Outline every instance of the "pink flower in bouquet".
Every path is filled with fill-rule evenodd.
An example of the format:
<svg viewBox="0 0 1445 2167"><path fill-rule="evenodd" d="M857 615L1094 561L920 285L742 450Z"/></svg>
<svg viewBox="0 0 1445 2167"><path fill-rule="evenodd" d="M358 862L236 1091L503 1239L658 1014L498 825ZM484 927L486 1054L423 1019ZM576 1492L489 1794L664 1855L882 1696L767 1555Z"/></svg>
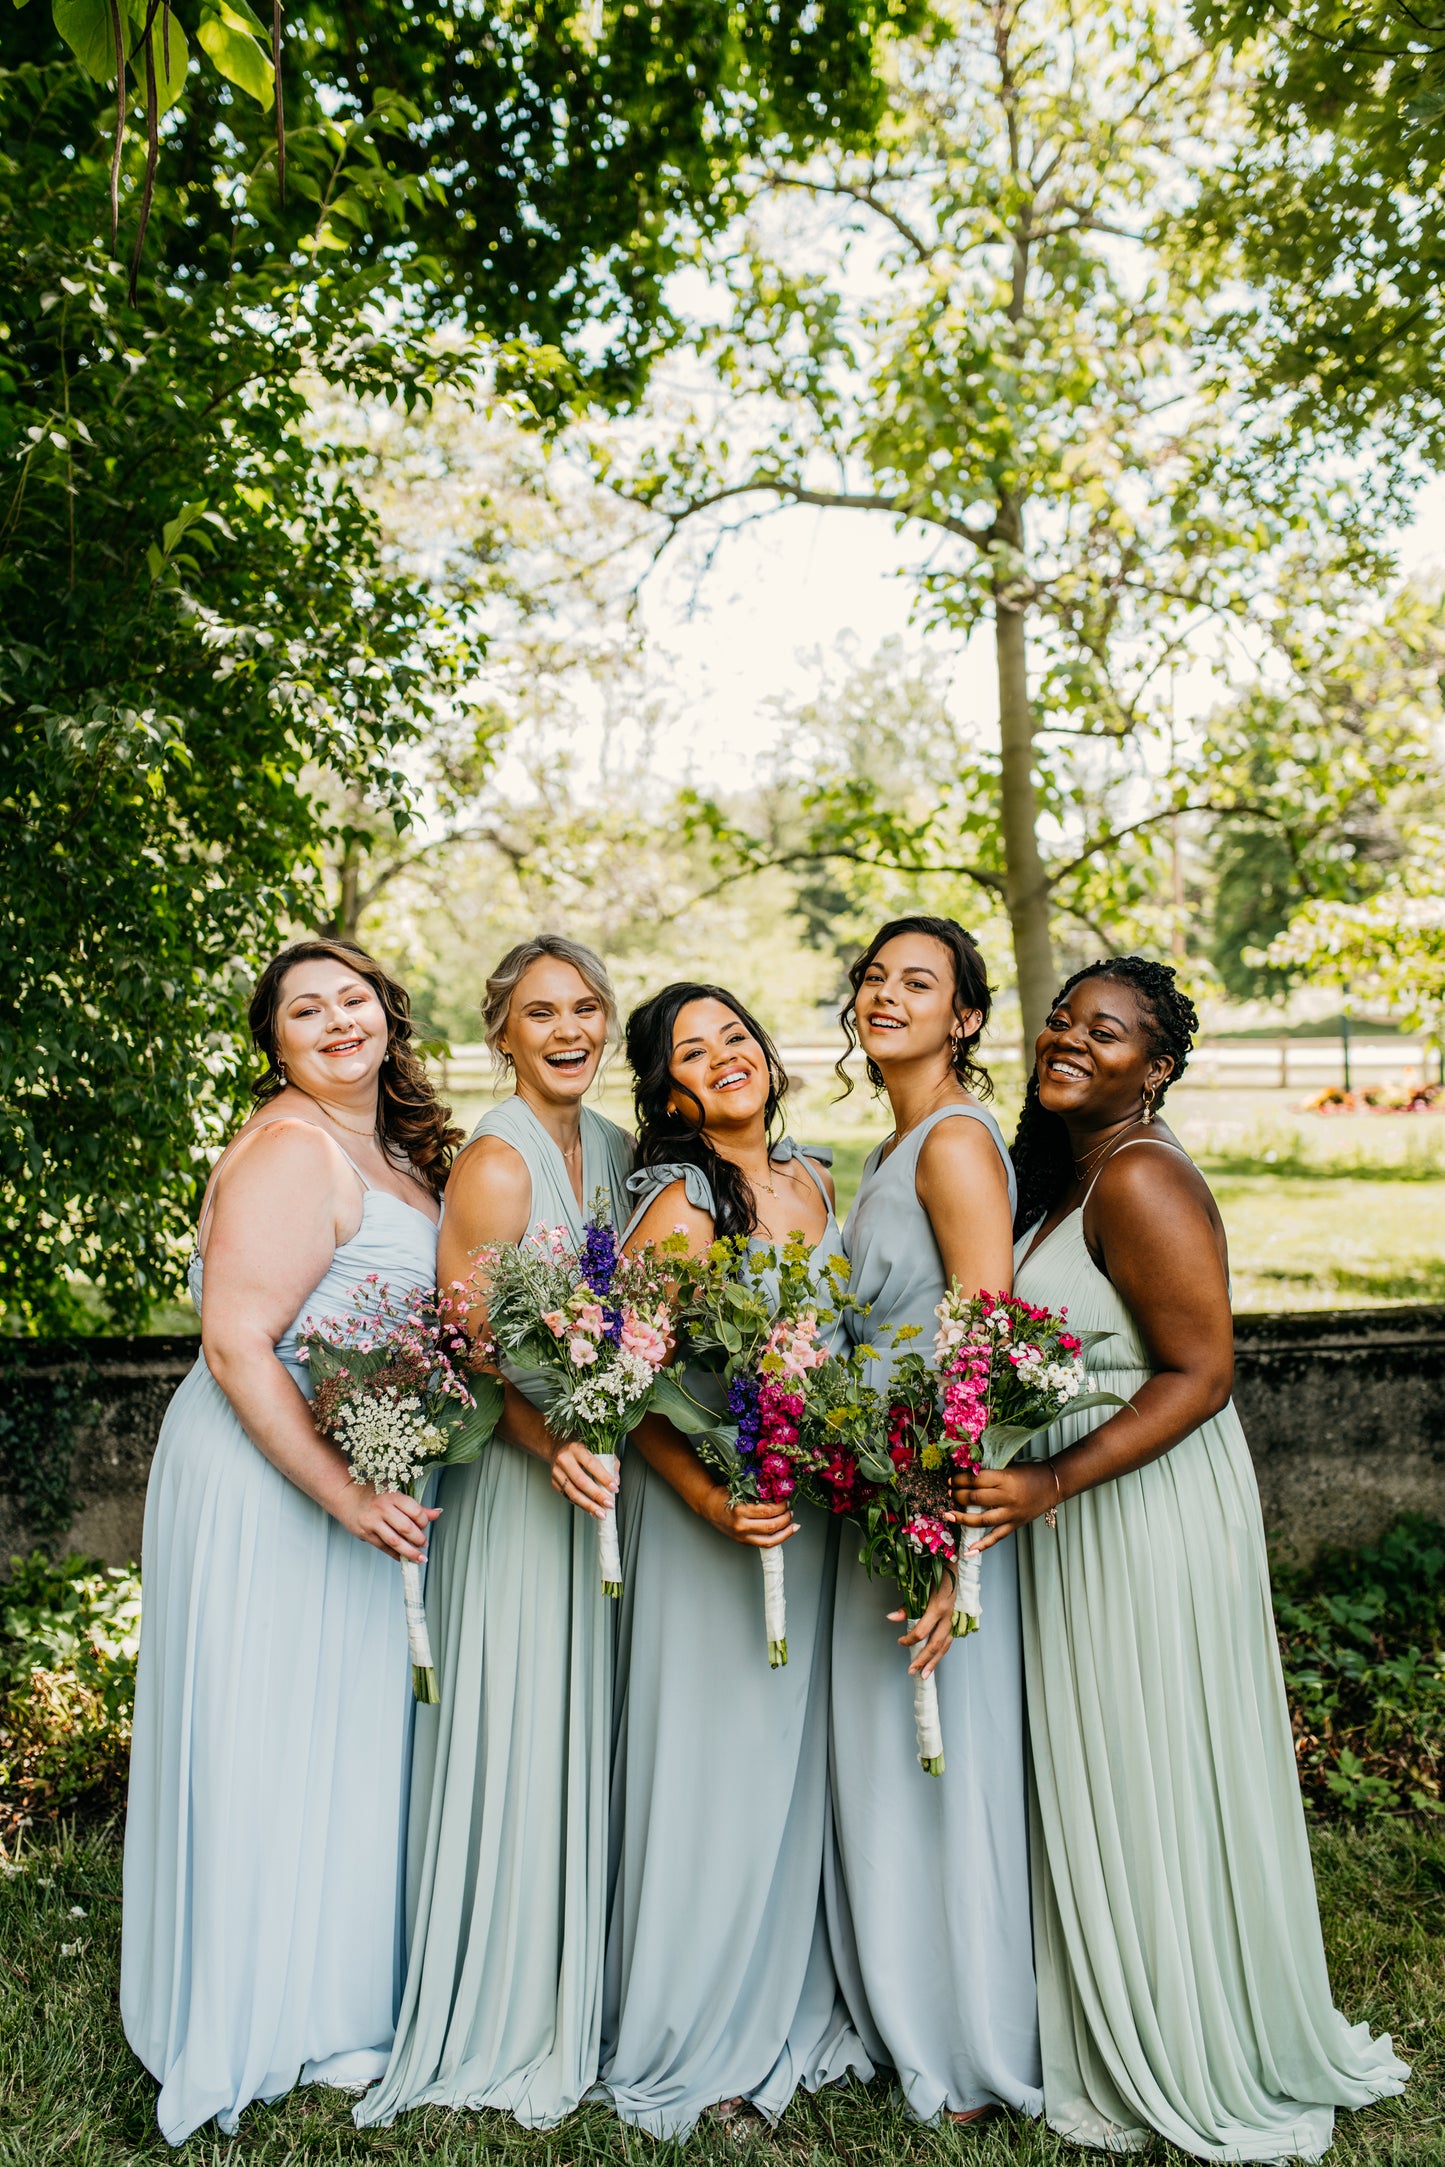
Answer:
<svg viewBox="0 0 1445 2167"><path fill-rule="evenodd" d="M568 1355L575 1364L585 1367L597 1361L597 1347L593 1340L580 1333L570 1339L568 1346Z"/></svg>
<svg viewBox="0 0 1445 2167"><path fill-rule="evenodd" d="M542 1321L559 1340L569 1337L571 1327L570 1321L565 1312L558 1310L543 1313Z"/></svg>
<svg viewBox="0 0 1445 2167"><path fill-rule="evenodd" d="M770 1332L763 1348L764 1362L769 1355L776 1357L783 1375L795 1379L801 1379L809 1370L819 1367L829 1357L827 1348L817 1343L818 1322L815 1316L807 1314L795 1320L779 1319Z"/></svg>
<svg viewBox="0 0 1445 2167"><path fill-rule="evenodd" d="M573 1330L587 1335L596 1342L602 1338L606 1329L606 1320L601 1303L584 1299L573 1302Z"/></svg>
<svg viewBox="0 0 1445 2167"><path fill-rule="evenodd" d="M624 1308L622 1314L621 1345L626 1351L636 1354L654 1368L659 1368L665 1362L668 1350L668 1337L658 1324L629 1308Z"/></svg>
<svg viewBox="0 0 1445 2167"><path fill-rule="evenodd" d="M955 1532L948 1524L930 1515L915 1512L904 1524L903 1537L916 1549L922 1553L952 1557L956 1547Z"/></svg>
<svg viewBox="0 0 1445 2167"><path fill-rule="evenodd" d="M758 1496L762 1502L783 1502L795 1493L796 1480L789 1461L779 1452L764 1450L758 1458Z"/></svg>

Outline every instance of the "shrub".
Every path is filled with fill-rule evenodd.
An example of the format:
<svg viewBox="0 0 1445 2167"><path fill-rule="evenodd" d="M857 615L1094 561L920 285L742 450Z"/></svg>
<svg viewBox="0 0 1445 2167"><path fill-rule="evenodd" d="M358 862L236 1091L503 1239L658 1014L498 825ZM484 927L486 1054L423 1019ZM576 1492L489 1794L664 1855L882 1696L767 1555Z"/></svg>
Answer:
<svg viewBox="0 0 1445 2167"><path fill-rule="evenodd" d="M7 1837L25 1826L65 1816L94 1821L119 1811L125 1795L140 1614L140 1575L74 1556L55 1562L38 1553L13 1562L13 1578L0 1591L0 1814Z"/></svg>
<svg viewBox="0 0 1445 2167"><path fill-rule="evenodd" d="M1307 1803L1322 1814L1354 1815L1367 1809L1440 1813L1445 1779L1445 1527L1422 1517L1401 1520L1372 1550L1326 1552L1308 1572L1276 1571L1276 1608L1285 1678L1292 1709L1301 1782Z"/></svg>

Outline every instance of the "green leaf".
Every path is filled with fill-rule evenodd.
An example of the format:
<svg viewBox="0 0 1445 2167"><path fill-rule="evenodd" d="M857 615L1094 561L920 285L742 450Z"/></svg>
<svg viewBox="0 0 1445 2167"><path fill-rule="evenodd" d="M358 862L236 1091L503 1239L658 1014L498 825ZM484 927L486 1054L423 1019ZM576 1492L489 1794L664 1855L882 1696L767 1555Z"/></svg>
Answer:
<svg viewBox="0 0 1445 2167"><path fill-rule="evenodd" d="M674 1372L664 1371L658 1375L653 1387L651 1411L661 1414L685 1435L694 1436L718 1431L719 1418L716 1412L705 1407L688 1392Z"/></svg>
<svg viewBox="0 0 1445 2167"><path fill-rule="evenodd" d="M173 7L167 19L159 9L152 22L150 39L157 90L159 112L164 114L178 102L183 92L190 61L189 46ZM143 79L144 58L138 38L131 55L131 65Z"/></svg>
<svg viewBox="0 0 1445 2167"><path fill-rule="evenodd" d="M197 33L200 43L221 76L269 110L274 97L274 71L269 56L239 21L234 8L227 5L223 14L206 14Z"/></svg>
<svg viewBox="0 0 1445 2167"><path fill-rule="evenodd" d="M86 72L99 82L113 81L116 73L116 56L108 0L53 0L53 18L55 27Z"/></svg>
<svg viewBox="0 0 1445 2167"><path fill-rule="evenodd" d="M505 1390L501 1377L486 1375L473 1378L470 1387L475 1403L471 1409L461 1410L446 1452L438 1464L448 1466L466 1464L476 1459L494 1434L504 1404Z"/></svg>
<svg viewBox="0 0 1445 2167"><path fill-rule="evenodd" d="M164 554L169 557L187 530L205 515L208 508L208 500L202 499L183 506L180 512L164 524L162 531Z"/></svg>

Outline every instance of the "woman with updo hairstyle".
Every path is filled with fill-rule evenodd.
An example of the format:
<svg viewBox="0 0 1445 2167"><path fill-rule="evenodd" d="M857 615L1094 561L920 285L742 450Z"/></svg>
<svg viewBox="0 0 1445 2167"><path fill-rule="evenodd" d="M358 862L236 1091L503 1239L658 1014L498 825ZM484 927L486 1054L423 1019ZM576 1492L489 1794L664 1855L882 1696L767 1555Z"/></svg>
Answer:
<svg viewBox="0 0 1445 2167"><path fill-rule="evenodd" d="M499 1432L476 1463L443 1471L426 1593L429 1630L442 1683L441 1704L417 1709L407 1873L407 1965L394 2051L382 2083L355 2108L358 2125L382 2124L421 2104L506 2110L528 2126L550 2126L572 2111L597 2077L605 1921L607 1791L611 1735L614 1620L598 1574L595 1525L613 1498L613 1480L589 1449L547 1427L540 1379L509 1364ZM468 1277L479 1247L528 1239L539 1225L566 1228L578 1241L599 1197L619 1229L627 1212L631 1139L584 1101L615 1030L616 1000L602 959L580 942L546 933L513 946L486 981L485 1039L514 1090L481 1118L451 1172L437 1261L443 1284Z"/></svg>
<svg viewBox="0 0 1445 2167"><path fill-rule="evenodd" d="M1400 2092L1408 2073L1385 2038L1347 2024L1332 2002L1274 1624L1260 1504L1248 1448L1231 1399L1233 1344L1224 1227L1208 1187L1159 1113L1188 1059L1198 1018L1168 965L1131 955L1090 964L1063 985L1039 1037L1016 1142L1019 1295L1102 1337L1086 1354L1090 1386L1128 1404L1063 1419L1010 1469L954 1477L954 1500L968 1538L986 1552L1018 1533L1033 1779L1032 1859L1045 2115L1062 2136L1112 2151L1144 2146L1153 2130L1191 2156L1220 2161L1318 2160L1331 2143L1334 2110Z"/></svg>
<svg viewBox="0 0 1445 2167"><path fill-rule="evenodd" d="M285 948L263 972L249 1010L252 1036L265 1061L253 1111L211 1173L189 1279L202 1322L200 1356L169 1404L149 1476L143 1539L144 1601L126 1826L121 2006L128 2041L160 2084L157 2117L166 2141L178 2145L213 2116L229 2136L249 2102L275 2099L299 2081L362 2085L381 2075L392 2040L400 1959L400 1879L412 1696L398 1559L422 1560L433 1513L410 1497L354 1484L345 1457L315 1430L299 1334L347 1310L350 1293L372 1276L400 1299L434 1283L439 1197L457 1137L415 1054L406 992L360 947L320 938Z"/></svg>
<svg viewBox="0 0 1445 2167"><path fill-rule="evenodd" d="M1016 1557L1006 1548L984 1561L986 1630L951 1648L954 1584L949 1572L923 1617L914 1622L862 1568L855 1531L843 1529L832 1645L831 1734L836 1847L829 1902L830 1931L850 2012L874 2063L892 2068L915 2116L971 2121L1002 2107L1036 2115L1041 2104L1029 1906L1022 1663ZM869 1380L884 1390L893 1365L911 1346L931 1357L938 1304L953 1280L968 1293L1007 1291L1011 1281L1013 1174L997 1123L980 1101L991 1089L976 1053L992 1004L986 968L976 943L956 920L914 913L883 925L849 971L852 992L840 1019L849 1042L861 1045L871 1083L888 1098L893 1131L868 1157L843 1236L852 1269L851 1293L868 1311L849 1320L854 1336L877 1350ZM935 1672L947 1767L941 1780L918 1765L910 1676ZM899 1327L919 1335L898 1343Z"/></svg>
<svg viewBox="0 0 1445 2167"><path fill-rule="evenodd" d="M828 1828L828 1628L837 1533L824 1512L785 1497L736 1505L687 1439L660 1417L645 1417L624 1454L620 1506L623 1564L602 2083L619 2117L659 2138L685 2138L705 2111L730 2115L745 2104L775 2121L800 2084L810 2089L868 2064L840 1999L823 1923L823 1866ZM778 1133L787 1080L769 1035L733 993L690 981L666 987L635 1010L626 1027L639 1131L627 1247L683 1234L692 1253L705 1253L719 1236L778 1247L798 1235L817 1274L842 1257L827 1157ZM785 1561L786 1664L770 1670L760 1559L781 1551ZM714 1379L685 1371L686 1386L726 1418Z"/></svg>

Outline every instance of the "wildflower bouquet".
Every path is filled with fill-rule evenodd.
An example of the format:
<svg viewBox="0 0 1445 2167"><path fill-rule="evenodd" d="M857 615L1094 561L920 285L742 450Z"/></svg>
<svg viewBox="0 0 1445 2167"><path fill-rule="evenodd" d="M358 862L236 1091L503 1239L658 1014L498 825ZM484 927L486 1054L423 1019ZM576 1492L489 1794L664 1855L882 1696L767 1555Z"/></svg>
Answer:
<svg viewBox="0 0 1445 2167"><path fill-rule="evenodd" d="M675 1335L668 1280L676 1265L662 1245L649 1244L633 1256L622 1253L599 1194L579 1245L568 1229L538 1226L526 1241L483 1249L478 1258L491 1334L501 1355L540 1379L542 1411L554 1433L582 1442L615 1475L621 1443L646 1413ZM599 1559L603 1593L616 1598L621 1592L621 1561L614 1507L599 1523Z"/></svg>
<svg viewBox="0 0 1445 2167"><path fill-rule="evenodd" d="M1114 1393L1088 1391L1084 1357L1089 1347L1112 1335L1104 1332L1070 1332L1064 1317L1010 1295L964 1294L956 1280L938 1307L935 1359L942 1398L942 1426L952 1464L961 1468L1002 1468L1065 1414L1128 1404ZM981 1622L981 1577L978 1551L965 1541L959 1555L954 1630L967 1634Z"/></svg>
<svg viewBox="0 0 1445 2167"><path fill-rule="evenodd" d="M860 1559L869 1575L894 1580L911 1623L923 1615L947 1571L957 1568L958 1532L944 1516L950 1507L948 1456L935 1376L916 1352L903 1353L882 1391L862 1382L863 1364L878 1356L875 1348L858 1346L852 1359L860 1374L855 1396L858 1413L838 1425L841 1430L852 1426L855 1475L844 1509L859 1522L863 1537ZM935 1676L918 1673L912 1680L918 1759L928 1775L943 1775L945 1764ZM917 1336L917 1328L904 1326L892 1335L900 1345Z"/></svg>
<svg viewBox="0 0 1445 2167"><path fill-rule="evenodd" d="M341 1319L325 1318L300 1336L299 1349L313 1380L312 1414L318 1430L348 1458L352 1480L380 1491L410 1490L418 1498L434 1469L475 1460L495 1428L504 1398L500 1379L477 1369L479 1355L463 1328L472 1297L463 1284L396 1296L373 1273L348 1295L349 1313ZM436 1703L439 1697L417 1563L400 1561L414 1693L421 1701Z"/></svg>
<svg viewBox="0 0 1445 2167"><path fill-rule="evenodd" d="M829 1259L820 1278L812 1272L810 1245L797 1233L779 1248L726 1236L680 1266L678 1296L683 1375L671 1370L660 1382L654 1406L690 1438L701 1459L723 1477L730 1501L784 1502L793 1497L808 1459L801 1442L809 1380L829 1359L826 1331L844 1299L847 1267L843 1257ZM763 1578L764 1616L769 1664L775 1669L787 1663L786 1602L782 1545L758 1551Z"/></svg>

